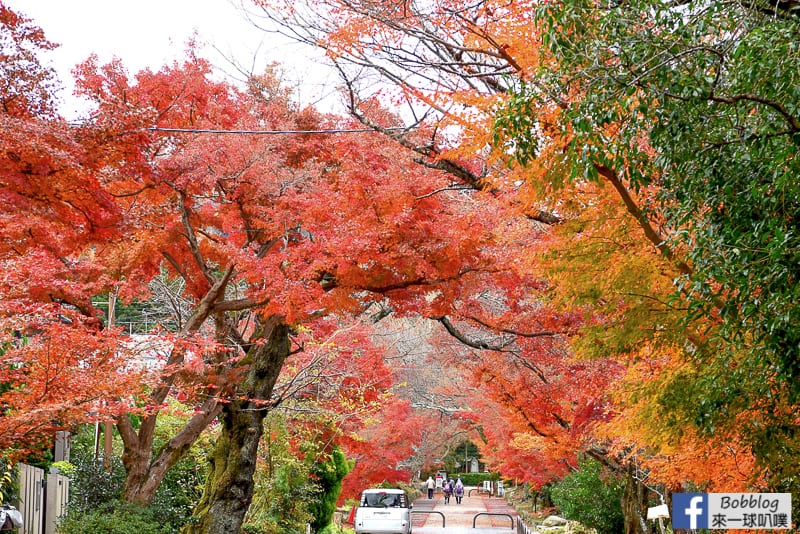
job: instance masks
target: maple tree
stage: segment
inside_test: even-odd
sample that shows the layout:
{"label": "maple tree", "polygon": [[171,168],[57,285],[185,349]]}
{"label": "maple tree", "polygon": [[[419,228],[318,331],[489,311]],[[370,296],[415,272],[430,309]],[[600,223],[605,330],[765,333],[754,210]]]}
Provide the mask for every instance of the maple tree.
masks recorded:
{"label": "maple tree", "polygon": [[[122,348],[123,332],[104,328],[92,296],[112,292],[123,302],[148,300],[151,280],[181,278],[184,290],[173,318],[152,331],[146,352],[158,365],[140,370],[148,379],[122,372],[149,386],[147,391],[129,389],[107,397],[138,413],[137,426],[125,413],[114,412],[125,450],[123,460],[127,474],[124,497],[133,502],[148,503],[165,474],[213,419],[222,423],[205,494],[198,508],[199,521],[186,531],[236,532],[251,499],[254,460],[265,414],[273,407],[273,392],[285,362],[300,348],[301,324],[321,335],[335,326],[338,316],[361,313],[373,301],[387,302],[397,314],[440,315],[451,312],[456,298],[468,304],[488,281],[514,287],[520,282],[501,252],[500,210],[449,191],[449,178],[439,171],[416,168],[410,155],[400,154],[384,138],[366,135],[198,135],[173,129],[308,130],[352,128],[353,122],[295,106],[271,76],[251,79],[245,91],[210,79],[210,66],[190,49],[185,62],[129,77],[119,60],[100,66],[93,57],[77,68],[79,92],[97,105],[88,122],[68,129],[87,158],[61,177],[75,197],[63,199],[86,219],[77,225],[59,212],[47,214],[70,238],[58,239],[52,263],[68,266],[62,285],[49,288],[44,281],[53,277],[31,251],[36,235],[22,234],[15,252],[19,278],[32,273],[39,287],[21,286],[22,309],[32,310],[58,293],[58,302],[86,324],[86,330],[105,333]],[[153,450],[155,423],[171,393],[195,408],[187,423],[158,450]],[[85,360],[94,353],[88,345],[67,344]],[[58,205],[59,191],[51,189],[41,202]],[[100,207],[78,205],[84,194]],[[131,361],[130,351],[114,351],[124,361]],[[377,112],[376,120],[393,120],[389,113]],[[53,356],[66,356],[61,345]]]}
{"label": "maple tree", "polygon": [[2,57],[3,87],[2,98],[4,115],[21,118],[46,117],[55,117],[55,98],[54,91],[57,86],[56,76],[53,70],[41,65],[37,55],[41,51],[51,50],[57,46],[45,38],[44,32],[28,18],[10,9],[3,2],[0,6],[0,20],[3,26],[2,39]]}
{"label": "maple tree", "polygon": [[[129,77],[119,62],[101,66],[91,59],[79,68],[82,91],[98,105],[89,123],[69,128],[53,116],[45,98],[11,99],[4,118],[4,192],[31,224],[24,228],[5,216],[7,272],[3,300],[8,317],[31,326],[34,312],[48,324],[65,312],[72,322],[51,329],[67,342],[84,331],[110,344],[81,348],[72,362],[104,354],[129,360],[117,333],[104,331],[91,297],[113,291],[126,301],[150,297],[149,283],[159,276],[183,279],[185,303],[157,330],[164,366],[148,375],[149,393],[110,388],[143,382],[138,374],[101,371],[120,380],[100,390],[124,437],[128,499],[146,503],[164,474],[209,423],[219,417],[224,426],[196,531],[236,531],[252,494],[252,477],[263,418],[286,393],[280,372],[299,372],[306,328],[319,340],[377,302],[389,314],[430,317],[449,335],[434,345],[455,355],[474,388],[435,390],[435,399],[456,399],[473,412],[486,440],[481,450],[499,469],[539,485],[559,475],[581,450],[625,474],[643,460],[671,491],[688,481],[740,488],[791,483],[797,444],[790,436],[779,446],[768,437],[796,426],[794,382],[796,192],[791,186],[793,109],[784,86],[758,100],[746,84],[770,69],[792,70],[793,50],[757,69],[753,60],[797,24],[790,15],[768,24],[743,7],[723,23],[751,16],[762,25],[743,37],[734,32],[709,47],[692,48],[698,27],[718,22],[713,12],[697,17],[671,43],[687,50],[660,64],[665,32],[641,32],[642,25],[670,22],[678,12],[662,6],[665,19],[652,20],[648,2],[625,15],[621,7],[599,12],[591,5],[488,2],[384,3],[341,0],[309,3],[259,2],[283,31],[326,50],[341,74],[352,121],[299,108],[272,76],[252,77],[244,91],[210,79],[210,67],[190,49],[186,62]],[[403,402],[395,403],[379,425],[354,417],[366,440],[342,441],[359,460],[351,480],[370,481],[360,469],[392,477],[404,451],[384,427],[409,414]],[[160,451],[153,451],[153,427],[167,397],[175,392],[196,408],[188,424]],[[351,128],[361,122],[386,136],[295,134],[291,136],[200,134],[168,129],[307,130]],[[136,429],[124,414],[122,398],[139,407],[143,423]],[[365,448],[397,454],[385,472]],[[436,425],[416,419],[403,430],[422,437]],[[407,129],[393,109],[405,103],[415,126]],[[635,58],[620,56],[615,37],[624,36]],[[642,507],[638,501],[626,509],[634,530]],[[713,476],[732,466],[744,467],[735,479]],[[35,77],[22,93],[30,96],[41,85]],[[744,188],[742,167],[759,187]],[[729,123],[741,124],[748,133],[737,138]],[[229,474],[240,477],[233,487],[219,484]],[[693,59],[679,72],[672,67],[682,58]],[[330,412],[347,409],[328,397]],[[765,464],[775,479],[758,478]],[[18,142],[17,130],[38,142]],[[608,53],[590,67],[581,62]],[[702,443],[713,429],[718,441]]]}
{"label": "maple tree", "polygon": [[[696,427],[704,437],[722,433],[738,444],[743,439],[761,465],[773,474],[772,487],[792,487],[796,463],[795,416],[797,395],[796,217],[794,157],[797,127],[795,82],[775,73],[796,70],[797,57],[792,48],[777,56],[770,51],[784,47],[786,32],[797,31],[797,18],[785,6],[741,5],[730,9],[720,4],[683,8],[646,2],[607,11],[585,3],[560,2],[540,9],[546,44],[560,68],[538,73],[513,102],[528,106],[546,94],[566,95],[567,90],[579,96],[564,106],[563,127],[571,132],[572,173],[607,179],[613,172],[633,190],[651,189],[651,198],[641,197],[641,217],[662,228],[650,238],[668,258],[676,251],[686,259],[678,262],[676,281],[693,350],[683,352],[682,370],[654,378],[656,389],[677,391],[679,395],[655,394],[672,423],[675,436],[687,425]],[[513,127],[523,159],[534,155],[536,150],[529,135]],[[778,448],[773,437],[785,436]],[[781,84],[764,83],[779,78]]]}
{"label": "maple tree", "polygon": [[[560,221],[562,216],[576,218],[581,200],[571,201],[568,193],[548,207],[546,193],[551,188],[526,176],[530,170],[517,166],[508,167],[508,158],[498,151],[487,151],[487,144],[491,141],[495,107],[521,76],[541,65],[541,57],[530,45],[537,32],[528,15],[534,4],[509,5],[502,2],[482,2],[471,7],[450,1],[433,4],[380,4],[344,1],[286,5],[280,2],[259,2],[273,19],[278,31],[323,48],[342,73],[351,113],[367,124],[375,124],[362,111],[365,104],[373,101],[369,92],[374,86],[393,103],[407,102],[414,111],[425,137],[405,135],[383,130],[402,146],[423,156],[422,164],[447,170],[463,186],[489,191],[518,208],[513,213],[541,224],[507,221],[504,230],[509,239],[524,243],[528,251],[541,250],[535,243],[553,230],[544,227]],[[511,361],[507,377],[501,370],[496,374],[519,384],[506,383],[506,388],[517,392],[530,387],[554,387],[546,381],[568,368],[567,351],[549,347],[543,351],[542,366],[526,380],[515,366],[536,368],[540,349],[526,342],[526,336],[570,337],[581,320],[572,310],[555,310],[547,306],[545,297],[536,303],[540,308],[523,313],[533,299],[521,293],[507,300],[509,309],[495,318],[486,305],[482,311],[475,307],[461,313],[469,320],[457,325],[444,316],[440,319],[446,330],[473,349],[495,354]],[[556,156],[564,144],[556,125],[559,107],[555,103],[538,107],[542,135],[550,135],[548,151]],[[581,402],[569,402],[570,391],[551,391],[566,412],[554,411],[542,394],[542,417],[554,417],[557,426],[568,427],[566,413],[579,408]],[[474,358],[476,375],[498,361],[484,354]],[[545,273],[534,261],[521,260],[531,272]],[[443,133],[451,127],[460,132],[456,142]],[[536,177],[551,170],[546,163],[536,168]],[[470,339],[463,329],[482,331],[481,336]],[[543,277],[538,282],[546,292],[552,289]],[[366,75],[379,80],[376,85],[367,85]],[[522,409],[521,414],[536,410]]]}
{"label": "maple tree", "polygon": [[549,309],[547,327],[532,331],[530,326],[541,321],[541,309],[531,310],[524,303],[505,311],[504,332],[492,331],[485,322],[474,315],[455,324],[448,320],[445,328],[454,331],[456,339],[439,331],[438,350],[448,355],[445,361],[461,369],[464,383],[459,389],[466,398],[458,415],[468,420],[479,433],[477,439],[483,461],[505,476],[540,487],[575,467],[577,452],[587,447],[587,436],[592,425],[604,419],[609,399],[605,390],[620,376],[621,367],[611,358],[574,359],[564,339],[582,323],[575,317]]}
{"label": "maple tree", "polygon": [[[514,183],[515,177],[496,166],[505,167],[505,159],[487,151],[494,114],[493,107],[510,88],[509,82],[521,70],[537,64],[538,55],[526,45],[531,28],[527,20],[516,15],[524,12],[533,5],[525,2],[509,6],[499,1],[482,2],[469,6],[449,0],[424,5],[419,3],[379,3],[344,0],[297,2],[277,0],[260,0],[253,3],[263,8],[259,15],[273,23],[269,30],[322,49],[341,75],[346,104],[351,115],[391,137],[404,147],[416,153],[421,164],[447,171],[457,184],[481,190],[492,188],[495,178],[502,183]],[[418,129],[391,131],[363,111],[377,102],[388,103],[403,112]],[[528,215],[548,223],[557,220],[552,213],[541,213],[527,205]]]}
{"label": "maple tree", "polygon": [[[375,96],[410,107],[409,116],[429,134],[425,139],[383,130],[427,165],[447,170],[462,186],[488,189],[519,203],[523,214],[552,226],[531,250],[544,255],[532,268],[552,284],[552,303],[585,319],[565,336],[577,356],[610,358],[635,370],[608,387],[617,406],[608,413],[633,423],[620,432],[644,458],[682,443],[695,463],[684,469],[686,481],[719,465],[698,442],[707,436],[684,432],[688,426],[726,436],[715,444],[738,443],[749,433],[744,455],[760,452],[761,466],[750,464],[750,483],[759,488],[759,473],[767,466],[787,481],[796,457],[789,434],[780,448],[762,439],[772,433],[758,428],[794,428],[792,388],[782,388],[794,370],[794,282],[795,192],[786,182],[795,122],[791,83],[763,91],[751,85],[779,71],[796,70],[794,50],[780,37],[796,27],[796,19],[783,5],[709,9],[683,21],[684,5],[599,6],[585,2],[527,3],[376,3],[345,0],[301,3],[258,0],[275,31],[324,50],[341,74],[352,115],[374,126],[361,110]],[[611,448],[590,446],[589,450],[610,463]],[[767,46],[787,52],[761,61]],[[472,347],[484,351],[488,342],[479,338]],[[601,431],[595,437],[601,444],[609,436]],[[672,285],[677,279],[681,293],[677,298]],[[664,476],[677,489],[674,473]],[[487,150],[489,138],[499,150]],[[522,166],[507,161],[510,153]],[[722,66],[735,63],[735,72]]]}
{"label": "maple tree", "polygon": [[[31,21],[0,4],[0,52],[2,56],[0,98],[0,194],[3,202],[0,254],[4,272],[0,292],[0,329],[3,348],[0,369],[4,410],[0,422],[0,446],[11,455],[27,452],[51,441],[53,432],[72,422],[118,414],[127,404],[125,400],[146,386],[139,371],[124,372],[128,364],[127,349],[110,333],[98,331],[99,319],[92,311],[91,296],[104,291],[109,281],[91,259],[90,247],[117,234],[120,214],[111,197],[100,186],[100,173],[104,160],[101,146],[86,139],[57,116],[55,105],[56,80],[53,71],[40,65],[37,54],[56,46],[46,40],[42,31]],[[73,255],[75,247],[86,247],[84,253]]]}
{"label": "maple tree", "polygon": [[288,360],[276,389],[277,413],[281,414],[288,433],[293,437],[291,448],[299,457],[308,457],[310,448],[314,448],[313,455],[324,457],[335,447],[342,448],[352,465],[344,481],[339,501],[357,497],[364,487],[385,482],[393,483],[409,481],[411,473],[403,464],[412,454],[412,448],[419,440],[418,432],[424,421],[410,409],[409,401],[399,396],[395,371],[387,365],[386,359],[390,358],[379,344],[373,343],[374,331],[371,319],[357,322],[336,330],[322,340],[306,340],[303,351]]}
{"label": "maple tree", "polygon": [[[413,453],[402,460],[407,477],[409,473],[415,476],[441,469],[450,471],[454,466],[449,463],[449,457],[454,456],[453,451],[464,441],[476,435],[470,418],[459,416],[460,412],[468,410],[469,387],[464,380],[462,363],[456,358],[449,359],[445,356],[453,351],[445,344],[438,343],[433,334],[437,329],[437,321],[387,316],[375,325],[374,337],[381,347],[385,358],[391,365],[396,386],[392,389],[396,395],[410,406],[413,418],[404,422],[401,429],[393,432],[405,434],[405,442],[413,445]],[[389,421],[379,420],[378,424],[385,426]],[[379,429],[374,435],[383,440]],[[373,445],[368,448],[371,454]]]}

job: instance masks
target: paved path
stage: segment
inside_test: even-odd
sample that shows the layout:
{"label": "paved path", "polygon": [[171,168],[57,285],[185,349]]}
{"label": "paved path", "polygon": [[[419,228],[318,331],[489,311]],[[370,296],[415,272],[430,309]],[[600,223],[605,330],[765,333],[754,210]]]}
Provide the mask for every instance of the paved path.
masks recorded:
{"label": "paved path", "polygon": [[[485,494],[479,495],[476,490],[472,490],[472,496],[468,496],[469,487],[460,505],[456,503],[454,497],[450,499],[450,504],[445,504],[442,494],[434,494],[434,499],[429,500],[424,496],[414,501],[412,515],[413,534],[508,534],[516,532],[516,511],[502,498],[492,498]],[[476,517],[478,513],[509,514],[507,515],[483,515]],[[476,529],[472,527],[474,520]],[[437,513],[423,513],[431,511]],[[444,515],[444,528],[442,525]]]}

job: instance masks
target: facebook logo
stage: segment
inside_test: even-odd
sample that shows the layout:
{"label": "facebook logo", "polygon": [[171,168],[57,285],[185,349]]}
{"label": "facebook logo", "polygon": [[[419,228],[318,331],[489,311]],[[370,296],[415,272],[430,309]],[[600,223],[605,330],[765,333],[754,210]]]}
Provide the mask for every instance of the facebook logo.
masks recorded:
{"label": "facebook logo", "polygon": [[673,528],[680,529],[688,529],[709,528],[709,509],[708,494],[698,493],[678,493],[673,494],[672,505],[672,520]]}
{"label": "facebook logo", "polygon": [[791,513],[791,493],[675,493],[672,497],[672,521],[674,529],[775,529],[788,530],[792,528]]}

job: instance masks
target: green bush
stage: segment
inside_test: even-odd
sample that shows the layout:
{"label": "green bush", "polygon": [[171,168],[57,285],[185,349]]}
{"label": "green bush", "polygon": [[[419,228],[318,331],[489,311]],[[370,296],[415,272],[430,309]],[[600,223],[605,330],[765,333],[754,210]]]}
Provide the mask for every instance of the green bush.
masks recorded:
{"label": "green bush", "polygon": [[90,532],[94,534],[169,534],[173,531],[169,525],[164,525],[160,519],[157,511],[152,508],[145,508],[117,501],[109,504],[110,509],[95,509],[71,513],[60,521],[57,528],[58,534],[85,534]]}
{"label": "green bush", "polygon": [[0,457],[0,504],[3,504],[15,501],[19,498],[19,484],[16,467],[14,463],[4,458]]}
{"label": "green bush", "polygon": [[[419,485],[420,484],[416,484],[401,482],[397,482],[393,487],[404,490],[408,496],[409,502],[412,502],[424,494]],[[358,500],[354,500],[353,504],[357,504]]]}
{"label": "green bush", "polygon": [[313,522],[313,515],[309,510],[311,502],[316,499],[319,489],[312,479],[311,470],[316,454],[308,454],[303,458],[299,458],[291,449],[292,439],[282,414],[271,413],[265,421],[265,434],[271,436],[260,443],[260,457],[254,477],[255,486],[253,500],[246,517],[242,532],[246,534],[294,534],[305,531],[305,524]]}
{"label": "green bush", "polygon": [[465,486],[481,486],[485,480],[496,480],[497,476],[492,473],[453,473],[448,475],[448,477],[452,477],[455,481],[459,476]]}
{"label": "green bush", "polygon": [[102,461],[96,461],[89,455],[84,455],[81,450],[78,455],[73,453],[73,468],[72,473],[68,475],[70,479],[69,512],[75,511],[86,512],[96,509],[101,509],[109,503],[113,503],[121,496],[125,478],[125,472],[121,460],[117,458],[112,459],[110,471],[106,469]]}
{"label": "green bush", "polygon": [[[129,508],[119,503],[125,480],[125,471],[118,451],[112,459],[110,471],[94,457],[94,442],[93,427],[87,426],[73,437],[71,453],[72,461],[63,473],[70,478],[70,498],[66,516],[62,522],[66,528],[78,528],[67,532],[94,532],[89,528],[80,531],[81,522],[98,520],[112,523],[119,517],[130,517],[145,525],[149,515],[159,520],[153,526],[159,526],[157,532],[176,532],[191,519],[192,508],[199,498],[205,473],[198,465],[198,461],[192,456],[185,457],[170,470],[161,484],[151,505],[146,508]],[[150,534],[144,525],[138,534]],[[67,467],[63,462],[59,467]],[[112,532],[128,532],[116,530]]]}
{"label": "green bush", "polygon": [[326,461],[321,461],[316,464],[312,471],[315,476],[319,490],[316,499],[312,500],[309,506],[309,512],[314,516],[311,525],[314,531],[323,531],[331,522],[342,487],[342,479],[352,470],[352,465],[347,459],[344,453],[338,447],[333,449]]}
{"label": "green bush", "polygon": [[560,481],[553,485],[551,493],[552,500],[566,518],[577,521],[589,527],[595,528],[599,534],[617,534],[625,529],[621,503],[624,482],[603,469],[599,462],[589,457],[579,461],[579,470],[566,476]]}
{"label": "green bush", "polygon": [[268,518],[260,518],[258,523],[254,523],[252,522],[243,524],[241,530],[242,534],[274,534],[282,532],[281,528],[275,521]]}

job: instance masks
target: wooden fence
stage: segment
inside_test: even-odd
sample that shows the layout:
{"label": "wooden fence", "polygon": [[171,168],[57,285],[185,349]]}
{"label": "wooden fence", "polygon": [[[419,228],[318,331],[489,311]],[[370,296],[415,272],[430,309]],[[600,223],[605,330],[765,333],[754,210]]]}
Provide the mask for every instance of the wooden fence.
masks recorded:
{"label": "wooden fence", "polygon": [[64,513],[68,501],[69,491],[69,479],[55,471],[45,475],[44,470],[24,464],[18,464],[19,500],[17,507],[23,517],[23,526],[18,534],[55,534],[55,529],[58,518]]}

